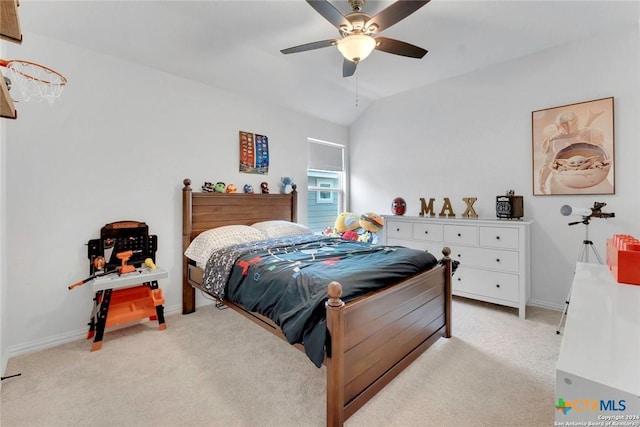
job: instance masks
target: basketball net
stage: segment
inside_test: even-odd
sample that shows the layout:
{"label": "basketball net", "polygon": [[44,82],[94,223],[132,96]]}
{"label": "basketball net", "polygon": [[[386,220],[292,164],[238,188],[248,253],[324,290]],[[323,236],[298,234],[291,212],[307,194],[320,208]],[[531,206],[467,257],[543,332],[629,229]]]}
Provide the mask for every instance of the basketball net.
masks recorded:
{"label": "basketball net", "polygon": [[42,65],[28,61],[22,60],[4,60],[0,58],[0,65],[8,69],[11,75],[11,84],[17,88],[21,95],[23,101],[41,102],[45,100],[51,105],[61,94],[67,82],[66,78],[56,71]]}

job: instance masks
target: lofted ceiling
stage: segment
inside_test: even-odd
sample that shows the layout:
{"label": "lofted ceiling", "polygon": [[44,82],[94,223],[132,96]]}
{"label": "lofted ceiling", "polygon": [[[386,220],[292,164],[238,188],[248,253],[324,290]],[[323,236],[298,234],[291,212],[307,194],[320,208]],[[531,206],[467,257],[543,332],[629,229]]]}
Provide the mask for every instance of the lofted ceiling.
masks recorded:
{"label": "lofted ceiling", "polygon": [[[303,0],[162,1],[103,1],[21,0],[19,9],[25,43],[30,32],[117,57],[233,92],[278,104],[284,107],[340,124],[349,125],[376,100],[552,47],[614,31],[625,31],[639,26],[639,1],[587,0],[434,0],[405,19],[380,34],[426,48],[429,52],[423,59],[413,59],[376,51],[360,63],[354,77],[342,78],[342,57],[335,47],[287,55],[280,54],[281,49],[310,42],[338,37],[338,31]],[[372,16],[394,2],[368,0],[362,10]],[[351,12],[347,0],[331,0],[332,4],[343,13]]]}

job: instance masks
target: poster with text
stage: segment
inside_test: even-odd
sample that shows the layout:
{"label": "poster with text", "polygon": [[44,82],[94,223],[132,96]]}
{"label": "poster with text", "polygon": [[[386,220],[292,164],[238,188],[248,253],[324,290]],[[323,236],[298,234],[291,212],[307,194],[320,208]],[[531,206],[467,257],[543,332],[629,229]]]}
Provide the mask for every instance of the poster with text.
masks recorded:
{"label": "poster with text", "polygon": [[257,174],[267,174],[269,167],[269,160],[268,137],[266,136],[243,131],[239,131],[239,138],[240,157],[239,170],[241,172]]}

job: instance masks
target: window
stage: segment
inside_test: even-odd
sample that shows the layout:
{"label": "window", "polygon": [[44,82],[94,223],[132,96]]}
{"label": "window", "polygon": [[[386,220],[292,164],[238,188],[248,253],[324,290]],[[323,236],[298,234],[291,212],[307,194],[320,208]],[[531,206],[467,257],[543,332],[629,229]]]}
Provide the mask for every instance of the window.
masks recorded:
{"label": "window", "polygon": [[308,148],[308,170],[307,174],[308,194],[308,213],[307,224],[314,232],[320,232],[329,227],[333,227],[337,215],[344,210],[346,194],[345,187],[345,153],[344,146],[336,144],[309,139]]}
{"label": "window", "polygon": [[[329,191],[316,191],[316,196],[317,194],[316,201],[318,203],[334,203],[334,193]],[[320,188],[329,188],[333,187],[332,182],[322,179],[316,179],[316,186]]]}

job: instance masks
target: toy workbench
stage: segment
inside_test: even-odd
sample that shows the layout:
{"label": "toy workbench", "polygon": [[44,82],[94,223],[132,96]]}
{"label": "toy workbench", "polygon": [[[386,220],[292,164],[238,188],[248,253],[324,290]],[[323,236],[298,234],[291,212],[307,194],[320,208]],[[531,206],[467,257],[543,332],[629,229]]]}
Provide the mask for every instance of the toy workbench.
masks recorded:
{"label": "toy workbench", "polygon": [[157,236],[149,234],[147,223],[136,221],[119,221],[107,224],[100,229],[100,238],[89,240],[87,245],[90,271],[91,277],[70,287],[89,282],[95,294],[94,305],[90,321],[87,339],[94,338],[91,351],[95,351],[101,349],[105,328],[147,318],[158,321],[160,330],[166,329],[164,317],[164,295],[158,284],[158,280],[168,277],[168,272],[155,266],[155,255],[157,248]]}
{"label": "toy workbench", "polygon": [[159,330],[166,329],[163,305],[165,301],[162,290],[158,286],[158,280],[169,277],[167,271],[159,268],[153,269],[145,267],[122,275],[115,273],[94,278],[90,283],[95,293],[94,308],[90,321],[87,339],[95,338],[90,351],[96,351],[101,349],[103,336],[106,328],[147,318],[158,321]]}

